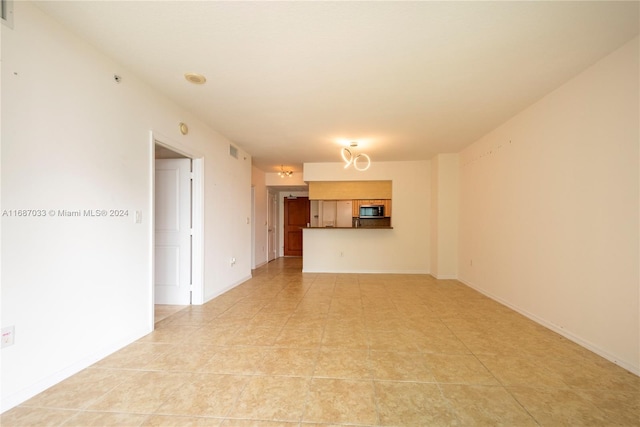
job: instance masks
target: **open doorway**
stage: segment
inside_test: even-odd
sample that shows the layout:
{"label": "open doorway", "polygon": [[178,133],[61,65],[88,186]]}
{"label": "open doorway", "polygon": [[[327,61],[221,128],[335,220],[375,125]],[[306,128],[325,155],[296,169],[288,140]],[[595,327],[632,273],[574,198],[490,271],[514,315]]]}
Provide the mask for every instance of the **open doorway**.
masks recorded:
{"label": "open doorway", "polygon": [[154,307],[154,323],[170,314],[191,304],[203,304],[203,284],[203,161],[202,157],[164,139],[152,136],[152,197],[153,220],[152,235],[152,303]]}

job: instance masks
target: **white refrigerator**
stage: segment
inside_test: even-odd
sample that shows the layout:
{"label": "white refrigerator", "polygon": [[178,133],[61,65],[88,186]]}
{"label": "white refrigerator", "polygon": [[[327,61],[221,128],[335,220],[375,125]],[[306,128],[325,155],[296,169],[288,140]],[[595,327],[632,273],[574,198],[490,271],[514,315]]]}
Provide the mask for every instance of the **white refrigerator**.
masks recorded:
{"label": "white refrigerator", "polygon": [[318,208],[318,212],[320,219],[318,225],[322,227],[352,227],[352,201],[338,200],[326,200],[322,201],[319,201]]}
{"label": "white refrigerator", "polygon": [[336,202],[336,227],[352,227],[352,200],[340,200]]}

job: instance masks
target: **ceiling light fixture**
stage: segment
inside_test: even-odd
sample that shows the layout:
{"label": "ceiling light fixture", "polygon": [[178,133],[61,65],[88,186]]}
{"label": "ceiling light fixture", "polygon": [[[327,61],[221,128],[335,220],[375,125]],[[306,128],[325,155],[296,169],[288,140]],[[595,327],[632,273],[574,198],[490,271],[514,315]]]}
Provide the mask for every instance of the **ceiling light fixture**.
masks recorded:
{"label": "ceiling light fixture", "polygon": [[282,178],[287,177],[291,178],[293,174],[293,171],[289,170],[284,170],[284,168],[282,164],[281,166],[281,171],[277,174]]}
{"label": "ceiling light fixture", "polygon": [[188,73],[184,74],[185,79],[191,83],[196,84],[203,84],[207,81],[206,80],[205,76],[202,75],[197,73]]}
{"label": "ceiling light fixture", "polygon": [[[358,142],[353,141],[350,143],[350,147],[346,147],[342,148],[341,153],[342,158],[345,162],[345,169],[352,165],[356,170],[361,171],[366,171],[370,167],[371,163],[371,159],[367,154],[363,153],[356,153],[354,149],[358,147]],[[358,160],[362,158],[366,160],[366,165],[364,166],[359,165]]]}

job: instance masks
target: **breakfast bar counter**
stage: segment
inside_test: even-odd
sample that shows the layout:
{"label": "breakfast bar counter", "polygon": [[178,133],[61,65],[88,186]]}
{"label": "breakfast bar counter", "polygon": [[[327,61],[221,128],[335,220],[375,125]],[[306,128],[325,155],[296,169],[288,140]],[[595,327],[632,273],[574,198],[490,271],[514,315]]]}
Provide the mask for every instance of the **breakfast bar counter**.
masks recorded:
{"label": "breakfast bar counter", "polygon": [[372,226],[350,227],[335,227],[328,226],[324,227],[301,227],[304,229],[314,230],[318,229],[318,230],[322,229],[323,230],[342,230],[346,229],[361,230],[384,229],[393,229],[393,227],[391,226]]}

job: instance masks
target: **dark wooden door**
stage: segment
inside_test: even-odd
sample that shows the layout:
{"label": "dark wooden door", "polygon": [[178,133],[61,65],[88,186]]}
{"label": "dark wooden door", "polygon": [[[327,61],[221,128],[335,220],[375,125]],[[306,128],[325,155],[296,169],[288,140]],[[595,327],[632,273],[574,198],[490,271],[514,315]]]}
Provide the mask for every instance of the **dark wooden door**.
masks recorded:
{"label": "dark wooden door", "polygon": [[284,202],[284,256],[302,256],[302,228],[306,226],[310,221],[310,207],[308,197],[289,198],[285,197]]}

